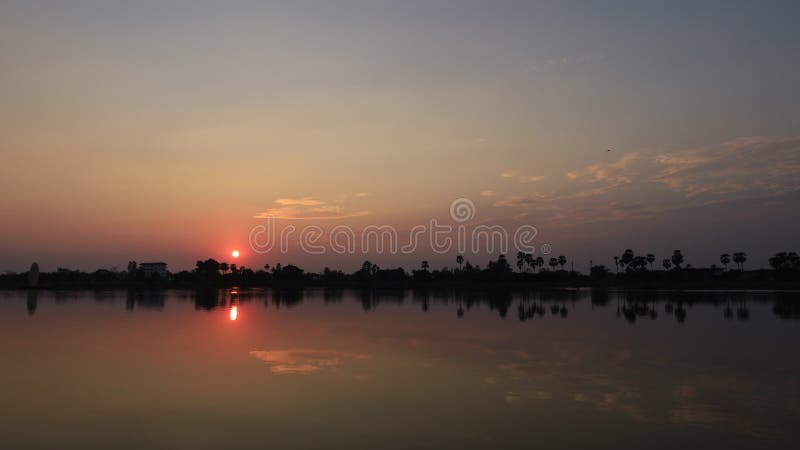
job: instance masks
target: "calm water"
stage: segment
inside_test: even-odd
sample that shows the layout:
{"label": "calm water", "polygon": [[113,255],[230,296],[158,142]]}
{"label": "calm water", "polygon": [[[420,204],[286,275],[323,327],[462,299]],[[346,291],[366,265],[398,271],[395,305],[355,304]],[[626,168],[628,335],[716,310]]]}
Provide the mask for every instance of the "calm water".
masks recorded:
{"label": "calm water", "polygon": [[263,291],[201,293],[175,291],[148,293],[106,292],[0,292],[0,449],[93,448],[348,448],[675,448],[702,445],[709,448],[796,448],[800,442],[800,308],[795,295],[767,293],[721,293],[647,294],[580,291],[474,294],[418,292],[375,293],[313,290],[300,293]]}

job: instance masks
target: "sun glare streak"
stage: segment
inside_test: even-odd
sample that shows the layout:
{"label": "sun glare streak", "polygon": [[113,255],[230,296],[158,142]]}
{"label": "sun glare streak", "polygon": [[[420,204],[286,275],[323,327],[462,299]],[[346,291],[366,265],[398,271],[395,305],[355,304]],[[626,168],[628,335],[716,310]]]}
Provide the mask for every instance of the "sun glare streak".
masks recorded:
{"label": "sun glare streak", "polygon": [[238,316],[238,308],[237,306],[233,306],[230,308],[229,315],[231,321],[236,321]]}

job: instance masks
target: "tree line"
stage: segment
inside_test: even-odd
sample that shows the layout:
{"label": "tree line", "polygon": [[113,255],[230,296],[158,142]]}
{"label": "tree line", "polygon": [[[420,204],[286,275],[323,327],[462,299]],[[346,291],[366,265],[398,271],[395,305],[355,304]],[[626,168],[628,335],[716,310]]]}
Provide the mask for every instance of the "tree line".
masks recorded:
{"label": "tree line", "polygon": [[590,262],[590,273],[585,274],[575,271],[573,263],[565,254],[546,258],[518,251],[513,266],[505,254],[488,261],[486,266],[474,265],[460,254],[454,258],[455,266],[433,269],[429,261],[423,259],[417,268],[407,270],[401,267],[383,268],[370,261],[364,261],[359,269],[350,273],[327,267],[320,273],[310,272],[292,264],[267,264],[258,270],[213,259],[198,260],[193,269],[161,275],[144,271],[132,260],[125,271],[101,269],[90,273],[60,268],[54,272],[40,274],[36,262],[31,266],[31,270],[22,274],[8,273],[0,276],[0,286],[8,288],[47,287],[205,286],[254,286],[278,284],[353,284],[514,283],[538,282],[575,285],[645,283],[659,283],[665,287],[682,282],[753,280],[766,283],[770,281],[800,281],[800,256],[795,252],[779,252],[768,260],[771,270],[745,270],[746,252],[722,253],[719,260],[723,267],[696,268],[688,264],[682,250],[674,250],[670,256],[661,260],[661,268],[657,267],[655,254],[649,253],[637,255],[633,249],[626,249],[618,256],[613,256],[614,270]]}

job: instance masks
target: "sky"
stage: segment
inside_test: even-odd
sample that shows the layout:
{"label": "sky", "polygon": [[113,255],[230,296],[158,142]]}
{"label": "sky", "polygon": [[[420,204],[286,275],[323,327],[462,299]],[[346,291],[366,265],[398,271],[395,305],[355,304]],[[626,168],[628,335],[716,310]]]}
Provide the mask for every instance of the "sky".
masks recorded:
{"label": "sky", "polygon": [[[172,271],[192,267],[197,259],[231,260],[230,251],[240,249],[240,266],[295,263],[316,271],[326,265],[351,270],[368,258],[384,267],[416,267],[423,258],[434,266],[455,265],[456,250],[440,254],[422,248],[411,254],[309,254],[292,242],[286,252],[257,253],[248,245],[251,230],[271,214],[282,227],[392,225],[404,236],[416,225],[448,220],[452,201],[465,197],[475,205],[467,225],[534,226],[539,253],[544,245],[585,271],[590,263],[610,265],[626,248],[663,258],[680,248],[693,266],[719,264],[719,253],[748,252],[748,267],[763,267],[774,252],[800,250],[796,224],[800,216],[800,33],[796,29],[800,6],[797,2],[605,2],[441,1],[167,2],[3,1],[0,10],[0,271],[24,271],[35,260],[44,270],[125,267],[128,261],[166,261]],[[490,255],[474,254],[466,258],[483,266]]]}

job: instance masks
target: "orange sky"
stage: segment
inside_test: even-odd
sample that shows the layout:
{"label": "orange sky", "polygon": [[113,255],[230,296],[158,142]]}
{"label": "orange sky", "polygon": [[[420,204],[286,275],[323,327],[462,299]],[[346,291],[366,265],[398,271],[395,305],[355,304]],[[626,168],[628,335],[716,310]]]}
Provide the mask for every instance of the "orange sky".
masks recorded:
{"label": "orange sky", "polygon": [[[0,199],[0,270],[24,270],[35,259],[46,269],[124,267],[128,260],[165,260],[172,269],[191,267],[201,257],[226,258],[234,247],[246,249],[248,232],[265,210],[294,217],[316,207],[318,226],[388,224],[403,229],[446,215],[451,201],[464,196],[477,204],[476,223],[537,226],[543,242],[585,269],[590,259],[607,264],[626,247],[660,255],[682,247],[695,265],[713,263],[720,252],[747,251],[760,266],[772,252],[796,249],[800,242],[789,223],[796,223],[800,168],[800,146],[796,82],[800,71],[791,46],[781,38],[788,13],[777,8],[722,12],[713,8],[621,8],[627,14],[610,17],[589,8],[558,6],[496,7],[459,1],[442,10],[427,4],[352,6],[192,4],[191,11],[178,5],[108,5],[6,2],[0,7],[0,188],[5,194]],[[279,261],[302,263],[316,270],[325,265],[355,268],[366,255],[312,257],[302,254],[256,256],[245,251],[240,262],[252,267]],[[439,256],[423,252],[405,257],[370,256],[384,266],[417,265],[422,258],[451,266],[455,253]],[[771,34],[729,26],[745,19]]]}

